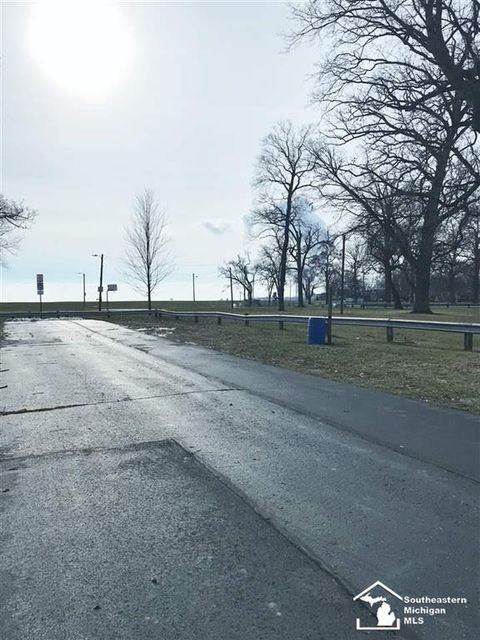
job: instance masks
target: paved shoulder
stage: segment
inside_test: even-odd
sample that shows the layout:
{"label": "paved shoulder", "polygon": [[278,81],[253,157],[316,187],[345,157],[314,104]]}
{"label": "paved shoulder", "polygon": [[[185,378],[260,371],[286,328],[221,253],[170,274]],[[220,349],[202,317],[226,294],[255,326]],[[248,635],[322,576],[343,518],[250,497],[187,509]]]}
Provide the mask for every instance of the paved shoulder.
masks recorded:
{"label": "paved shoulder", "polygon": [[300,373],[196,346],[176,344],[165,339],[152,338],[116,325],[116,330],[112,332],[112,326],[98,321],[82,321],[82,325],[110,338],[138,348],[143,348],[165,360],[218,380],[227,385],[236,386],[288,408],[308,414],[332,425],[358,434],[369,440],[436,465],[471,479],[480,480],[480,417],[455,410],[430,406],[426,403]]}

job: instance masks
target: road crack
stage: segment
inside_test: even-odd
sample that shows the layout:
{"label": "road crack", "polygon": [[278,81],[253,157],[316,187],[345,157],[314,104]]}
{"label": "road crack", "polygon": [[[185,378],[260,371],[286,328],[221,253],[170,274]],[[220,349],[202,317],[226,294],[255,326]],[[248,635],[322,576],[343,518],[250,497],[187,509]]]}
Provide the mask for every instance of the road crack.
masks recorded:
{"label": "road crack", "polygon": [[208,393],[213,393],[235,391],[243,390],[239,388],[219,388],[217,389],[212,389],[176,392],[165,394],[158,394],[150,396],[142,396],[134,398],[127,397],[114,400],[104,400],[92,402],[66,404],[49,407],[25,408],[9,411],[0,411],[0,416],[20,415],[23,414],[47,412],[73,408],[111,404],[112,405],[122,403],[165,398],[179,396],[183,396]]}

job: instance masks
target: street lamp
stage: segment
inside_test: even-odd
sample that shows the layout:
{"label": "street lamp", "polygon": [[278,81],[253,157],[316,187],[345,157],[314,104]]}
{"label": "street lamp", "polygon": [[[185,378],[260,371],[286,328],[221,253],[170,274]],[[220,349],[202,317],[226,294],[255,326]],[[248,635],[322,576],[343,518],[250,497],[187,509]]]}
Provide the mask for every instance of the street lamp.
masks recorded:
{"label": "street lamp", "polygon": [[102,303],[103,281],[103,267],[104,255],[103,253],[101,254],[92,254],[93,257],[100,257],[100,274],[98,292],[99,293],[98,302],[99,302],[98,309],[100,312],[102,309]]}
{"label": "street lamp", "polygon": [[85,309],[86,303],[86,294],[85,277],[85,273],[79,272],[77,273],[80,275],[82,275],[83,285],[83,306]]}
{"label": "street lamp", "polygon": [[233,281],[232,270],[230,266],[229,270],[230,290],[230,305],[233,310],[234,307],[234,302],[233,285]]}
{"label": "street lamp", "polygon": [[344,311],[344,295],[345,273],[345,251],[346,237],[346,233],[342,233],[342,248],[341,271],[341,291],[340,310],[340,314],[343,315]]}

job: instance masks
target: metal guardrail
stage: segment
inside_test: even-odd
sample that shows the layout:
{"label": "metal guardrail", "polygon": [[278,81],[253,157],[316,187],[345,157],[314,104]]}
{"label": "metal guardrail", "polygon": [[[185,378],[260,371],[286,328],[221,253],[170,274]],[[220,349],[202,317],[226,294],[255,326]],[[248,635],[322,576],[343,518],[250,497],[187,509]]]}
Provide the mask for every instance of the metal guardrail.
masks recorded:
{"label": "metal guardrail", "polygon": [[[393,319],[387,318],[369,318],[342,316],[332,316],[332,324],[386,328],[387,342],[393,342],[394,336],[394,328],[414,330],[428,330],[458,333],[464,333],[464,350],[473,351],[473,334],[480,334],[480,323],[462,323],[416,320]],[[222,319],[238,320],[243,321],[246,326],[251,322],[279,322],[279,328],[283,329],[284,323],[294,323],[307,324],[310,317],[321,317],[328,321],[327,316],[315,316],[280,314],[237,314],[224,312],[175,311],[159,309],[155,311],[156,315],[178,318],[193,318],[196,322],[200,318],[216,318],[219,325]]]}
{"label": "metal guardrail", "polygon": [[[374,308],[394,309],[394,303],[388,303],[380,301],[353,302],[349,300],[344,302],[344,308],[369,308],[376,309]],[[443,307],[448,308],[462,307],[473,308],[480,308],[480,303],[468,302],[444,302],[430,301],[430,307],[441,308]],[[413,303],[402,301],[403,309],[407,310],[413,307]],[[340,301],[334,299],[334,303],[338,308],[340,305]]]}
{"label": "metal guardrail", "polygon": [[[196,323],[201,318],[215,318],[220,325],[222,320],[241,321],[247,326],[254,322],[266,323],[271,322],[278,322],[280,330],[284,328],[284,324],[294,323],[299,324],[307,324],[310,317],[324,318],[327,322],[327,316],[317,316],[282,314],[257,314],[235,313],[215,311],[177,311],[161,309],[155,309],[150,311],[146,309],[113,309],[99,312],[94,310],[63,311],[25,312],[0,312],[0,319],[31,318],[80,318],[84,317],[97,318],[126,315],[156,315],[154,317],[193,318]],[[368,326],[366,327],[386,328],[387,341],[392,343],[394,335],[394,329],[438,331],[454,333],[464,333],[464,349],[469,351],[473,350],[473,335],[480,335],[480,323],[445,322],[425,320],[339,316],[332,316],[332,325]]]}

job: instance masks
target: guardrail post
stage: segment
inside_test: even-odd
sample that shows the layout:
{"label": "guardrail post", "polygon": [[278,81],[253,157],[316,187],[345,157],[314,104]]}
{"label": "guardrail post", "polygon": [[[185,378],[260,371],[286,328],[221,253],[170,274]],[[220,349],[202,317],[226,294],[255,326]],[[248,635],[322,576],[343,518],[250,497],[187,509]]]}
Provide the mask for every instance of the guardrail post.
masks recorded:
{"label": "guardrail post", "polygon": [[245,314],[245,326],[249,326],[248,314]]}
{"label": "guardrail post", "polygon": [[217,316],[217,325],[221,325],[222,318],[221,316]]}
{"label": "guardrail post", "polygon": [[389,343],[393,342],[394,338],[394,331],[393,327],[388,327],[387,325],[386,330],[386,334],[387,342]]}
{"label": "guardrail post", "polygon": [[279,330],[284,330],[284,322],[285,321],[281,320],[278,322],[279,326]]}
{"label": "guardrail post", "polygon": [[197,323],[198,323],[198,317],[196,314],[194,317],[194,322]]}
{"label": "guardrail post", "polygon": [[332,343],[332,326],[333,304],[333,289],[334,288],[330,287],[328,293],[328,304],[326,332],[326,343],[331,346]]}
{"label": "guardrail post", "polygon": [[473,351],[473,334],[471,333],[464,333],[464,350],[467,351]]}
{"label": "guardrail post", "polygon": [[155,318],[158,318],[158,309],[155,309]]}

